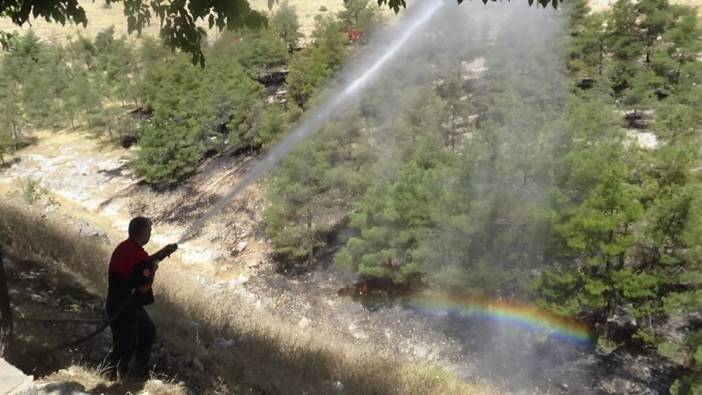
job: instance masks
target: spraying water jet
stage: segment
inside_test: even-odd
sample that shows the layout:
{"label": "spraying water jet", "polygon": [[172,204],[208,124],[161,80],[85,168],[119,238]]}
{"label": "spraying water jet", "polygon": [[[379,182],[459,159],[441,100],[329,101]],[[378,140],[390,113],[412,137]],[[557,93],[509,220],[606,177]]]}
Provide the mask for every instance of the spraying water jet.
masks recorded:
{"label": "spraying water jet", "polygon": [[441,0],[423,1],[415,3],[416,10],[408,15],[396,28],[397,36],[386,50],[366,56],[364,61],[359,63],[363,65],[370,64],[350,74],[349,82],[342,85],[339,93],[326,103],[311,111],[293,131],[275,146],[271,150],[266,156],[255,164],[232,189],[223,196],[200,217],[187,228],[181,235],[177,243],[181,244],[193,238],[198,230],[211,218],[218,213],[250,184],[255,181],[272,168],[304,140],[314,133],[337,112],[341,110],[368,87],[369,83],[398,52],[417,31],[428,22],[437,10],[445,3]]}

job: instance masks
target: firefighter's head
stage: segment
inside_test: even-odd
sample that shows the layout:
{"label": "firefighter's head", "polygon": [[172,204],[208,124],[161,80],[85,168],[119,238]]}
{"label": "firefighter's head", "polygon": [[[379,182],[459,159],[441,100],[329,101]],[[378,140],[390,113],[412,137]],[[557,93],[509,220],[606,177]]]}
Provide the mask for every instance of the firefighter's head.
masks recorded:
{"label": "firefighter's head", "polygon": [[146,245],[150,240],[152,224],[151,220],[145,217],[135,217],[130,221],[128,229],[129,238],[135,241],[142,246]]}

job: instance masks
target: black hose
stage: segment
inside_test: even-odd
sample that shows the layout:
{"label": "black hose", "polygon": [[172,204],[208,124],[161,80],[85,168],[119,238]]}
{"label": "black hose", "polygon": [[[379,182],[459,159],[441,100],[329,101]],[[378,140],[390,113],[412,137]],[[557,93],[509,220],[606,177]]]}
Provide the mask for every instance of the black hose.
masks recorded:
{"label": "black hose", "polygon": [[77,339],[67,342],[62,343],[54,347],[54,349],[62,349],[74,347],[87,341],[91,339],[96,336],[103,331],[108,327],[115,323],[117,320],[130,304],[133,298],[134,294],[134,289],[129,296],[118,309],[114,315],[107,320],[103,321],[101,325],[95,330],[87,335]]}

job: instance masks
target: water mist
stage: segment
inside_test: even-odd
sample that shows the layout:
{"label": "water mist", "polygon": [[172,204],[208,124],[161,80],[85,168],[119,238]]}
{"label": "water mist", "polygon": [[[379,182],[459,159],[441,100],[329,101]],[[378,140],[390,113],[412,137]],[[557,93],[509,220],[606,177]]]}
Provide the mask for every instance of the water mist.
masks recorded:
{"label": "water mist", "polygon": [[211,218],[217,214],[251,183],[255,181],[272,168],[305,139],[314,134],[325,122],[362,94],[372,80],[377,77],[388,63],[418,30],[430,20],[432,16],[444,3],[440,0],[425,0],[414,4],[408,11],[406,17],[395,27],[388,32],[395,37],[391,45],[383,50],[368,54],[351,70],[344,71],[341,75],[348,75],[347,82],[341,86],[338,94],[331,97],[329,101],[314,109],[304,117],[300,124],[247,172],[237,184],[185,230],[178,240],[179,245],[191,239],[200,228]]}

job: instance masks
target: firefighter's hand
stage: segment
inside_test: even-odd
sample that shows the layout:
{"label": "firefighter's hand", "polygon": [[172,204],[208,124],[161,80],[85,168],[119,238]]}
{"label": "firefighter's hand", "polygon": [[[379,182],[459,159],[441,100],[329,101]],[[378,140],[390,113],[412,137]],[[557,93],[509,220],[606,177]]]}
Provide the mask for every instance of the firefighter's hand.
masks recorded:
{"label": "firefighter's hand", "polygon": [[178,249],[178,245],[175,243],[171,243],[173,244],[168,244],[164,249],[167,257],[169,256]]}

